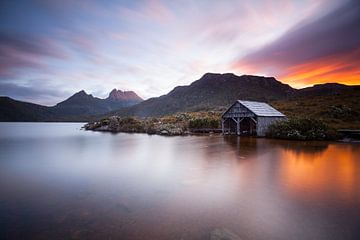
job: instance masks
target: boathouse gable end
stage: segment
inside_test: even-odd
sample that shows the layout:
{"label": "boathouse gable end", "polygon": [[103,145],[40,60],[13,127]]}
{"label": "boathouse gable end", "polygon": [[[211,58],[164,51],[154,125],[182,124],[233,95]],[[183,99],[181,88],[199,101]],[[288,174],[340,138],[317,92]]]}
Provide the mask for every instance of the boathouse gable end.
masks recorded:
{"label": "boathouse gable end", "polygon": [[265,136],[267,130],[270,125],[276,121],[284,120],[286,116],[268,104],[263,102],[247,101],[238,100],[226,110],[222,116],[222,129],[223,133],[233,133],[239,135],[248,135]]}
{"label": "boathouse gable end", "polygon": [[224,118],[243,117],[255,117],[255,114],[239,102],[237,101],[221,116]]}

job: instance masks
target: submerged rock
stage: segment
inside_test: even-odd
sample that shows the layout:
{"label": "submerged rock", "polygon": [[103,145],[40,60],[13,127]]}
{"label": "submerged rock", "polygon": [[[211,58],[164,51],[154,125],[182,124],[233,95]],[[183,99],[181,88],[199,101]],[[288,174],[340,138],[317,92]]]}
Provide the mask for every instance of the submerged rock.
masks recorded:
{"label": "submerged rock", "polygon": [[169,131],[164,129],[165,130],[161,130],[160,133],[162,135],[169,135],[170,134]]}
{"label": "submerged rock", "polygon": [[241,240],[241,238],[237,235],[229,230],[225,228],[220,228],[222,229],[214,229],[210,234],[210,240]]}
{"label": "submerged rock", "polygon": [[96,131],[109,131],[109,126],[107,125],[103,126],[101,126],[97,128],[96,127]]}

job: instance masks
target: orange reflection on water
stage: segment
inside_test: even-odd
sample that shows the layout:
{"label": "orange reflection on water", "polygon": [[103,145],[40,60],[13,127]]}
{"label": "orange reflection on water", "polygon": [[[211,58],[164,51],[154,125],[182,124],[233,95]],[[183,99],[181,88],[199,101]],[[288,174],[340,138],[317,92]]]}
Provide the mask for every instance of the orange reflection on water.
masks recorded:
{"label": "orange reflection on water", "polygon": [[360,170],[359,159],[355,156],[360,156],[359,148],[355,148],[347,145],[329,145],[325,150],[318,152],[297,151],[285,149],[282,152],[280,172],[280,176],[285,183],[285,187],[287,192],[296,196],[308,199],[320,198],[327,194],[333,198],[337,198],[341,200],[352,201],[359,198],[359,191],[354,191],[359,183],[360,179],[357,175],[357,170]]}

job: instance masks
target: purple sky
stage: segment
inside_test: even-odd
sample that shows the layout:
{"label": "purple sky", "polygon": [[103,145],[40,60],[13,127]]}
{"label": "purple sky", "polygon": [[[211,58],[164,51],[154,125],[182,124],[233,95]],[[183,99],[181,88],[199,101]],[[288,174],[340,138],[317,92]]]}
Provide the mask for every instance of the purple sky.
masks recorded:
{"label": "purple sky", "polygon": [[360,62],[359,1],[340,1],[330,0],[308,1],[193,1],[189,0],[169,1],[152,0],[140,1],[60,1],[52,0],[16,1],[0,2],[0,95],[6,95],[18,99],[48,105],[52,105],[83,89],[89,93],[99,97],[104,97],[114,88],[125,90],[133,90],[144,98],[155,97],[166,93],[176,86],[188,84],[197,79],[207,72],[233,72],[237,74],[253,74],[273,76],[296,87],[301,87],[321,82],[334,81],[360,85]]}

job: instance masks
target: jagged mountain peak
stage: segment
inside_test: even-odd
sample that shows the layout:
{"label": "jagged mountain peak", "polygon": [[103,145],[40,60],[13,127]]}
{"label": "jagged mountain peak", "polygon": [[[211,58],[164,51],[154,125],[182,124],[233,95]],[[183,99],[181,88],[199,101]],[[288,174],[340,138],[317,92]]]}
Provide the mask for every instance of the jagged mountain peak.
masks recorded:
{"label": "jagged mountain peak", "polygon": [[107,99],[115,101],[120,100],[140,101],[144,100],[138,96],[134,91],[125,91],[119,90],[115,88],[109,93],[109,95]]}
{"label": "jagged mountain peak", "polygon": [[87,115],[102,114],[110,111],[115,110],[133,105],[141,101],[133,96],[139,97],[133,92],[129,91],[130,92],[113,89],[109,95],[109,97],[104,99],[96,97],[82,90],[76,93],[64,101],[58,103],[55,107],[57,112],[59,112],[64,115]]}
{"label": "jagged mountain peak", "polygon": [[86,93],[86,91],[84,90],[82,90],[78,92],[73,95],[72,97],[94,97],[90,94]]}

